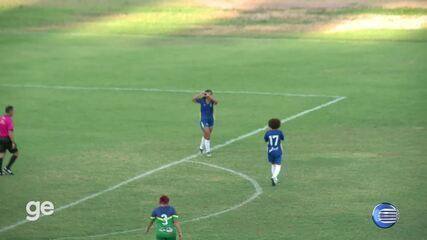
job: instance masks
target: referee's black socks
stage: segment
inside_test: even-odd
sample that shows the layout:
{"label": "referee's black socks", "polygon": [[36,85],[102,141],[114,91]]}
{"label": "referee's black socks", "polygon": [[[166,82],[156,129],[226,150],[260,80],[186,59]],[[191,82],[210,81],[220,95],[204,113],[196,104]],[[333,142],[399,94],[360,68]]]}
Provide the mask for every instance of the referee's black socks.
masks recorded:
{"label": "referee's black socks", "polygon": [[2,170],[3,158],[0,158],[0,173]]}
{"label": "referee's black socks", "polygon": [[12,155],[8,164],[6,167],[6,168],[10,170],[15,161],[16,161],[17,157],[18,156]]}

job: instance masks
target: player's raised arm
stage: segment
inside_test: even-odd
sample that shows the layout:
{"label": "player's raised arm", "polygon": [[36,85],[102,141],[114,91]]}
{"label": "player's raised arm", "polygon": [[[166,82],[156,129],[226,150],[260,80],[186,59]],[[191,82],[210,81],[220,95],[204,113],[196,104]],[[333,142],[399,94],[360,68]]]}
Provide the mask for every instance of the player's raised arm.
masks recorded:
{"label": "player's raised arm", "polygon": [[210,99],[210,100],[213,104],[217,105],[218,103],[217,99],[215,97],[211,95],[206,95],[206,97]]}
{"label": "player's raised arm", "polygon": [[204,92],[202,92],[192,97],[192,101],[195,103],[197,103],[197,101],[205,96],[207,94]]}
{"label": "player's raised arm", "polygon": [[178,232],[178,234],[179,240],[183,240],[183,236],[181,226],[179,221],[175,221],[174,224]]}

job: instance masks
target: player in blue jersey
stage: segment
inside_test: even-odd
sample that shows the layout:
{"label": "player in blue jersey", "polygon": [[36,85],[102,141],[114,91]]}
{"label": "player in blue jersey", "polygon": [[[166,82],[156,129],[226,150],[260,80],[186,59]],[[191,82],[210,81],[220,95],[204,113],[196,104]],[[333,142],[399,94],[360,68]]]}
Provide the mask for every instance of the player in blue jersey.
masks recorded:
{"label": "player in blue jersey", "polygon": [[211,155],[211,151],[210,140],[213,129],[214,123],[214,105],[218,105],[218,101],[214,98],[212,90],[209,89],[194,96],[193,95],[192,102],[200,104],[201,117],[200,122],[200,126],[203,132],[203,134],[199,148],[202,155],[205,150],[206,154],[209,158]]}
{"label": "player in blue jersey", "polygon": [[148,226],[147,225],[146,233],[150,233],[149,232],[153,225],[155,225],[156,239],[159,240],[176,240],[176,237],[178,234],[179,240],[183,240],[183,236],[182,231],[180,224],[178,220],[178,216],[174,208],[169,205],[169,197],[165,195],[161,195],[159,202],[160,206],[154,209],[150,218],[151,220]]}
{"label": "player in blue jersey", "polygon": [[284,141],[284,136],[283,132],[279,129],[282,122],[278,119],[270,119],[268,122],[268,127],[269,127],[264,136],[264,140],[268,143],[268,160],[271,164],[271,170],[272,176],[271,180],[274,187],[278,182],[278,176],[280,172],[281,168],[282,158],[282,150],[283,148],[281,142]]}

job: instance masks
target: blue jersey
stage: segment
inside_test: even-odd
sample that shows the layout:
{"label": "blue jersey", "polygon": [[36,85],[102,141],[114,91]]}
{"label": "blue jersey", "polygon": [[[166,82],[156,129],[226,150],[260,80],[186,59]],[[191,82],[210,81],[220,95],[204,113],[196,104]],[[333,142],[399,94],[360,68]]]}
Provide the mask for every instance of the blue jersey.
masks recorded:
{"label": "blue jersey", "polygon": [[168,218],[177,218],[176,210],[171,206],[161,206],[159,207],[154,209],[151,216],[151,219],[154,220],[157,218],[164,218],[165,216]]}
{"label": "blue jersey", "polygon": [[269,130],[265,133],[264,138],[264,139],[268,144],[268,152],[269,156],[281,156],[282,154],[281,141],[285,140],[284,139],[284,135],[282,131],[280,130]]}
{"label": "blue jersey", "polygon": [[209,119],[213,119],[214,113],[214,103],[212,102],[207,103],[205,99],[206,98],[199,98],[201,99],[197,99],[197,103],[199,103],[201,107],[200,109],[201,113],[201,118],[202,120]]}

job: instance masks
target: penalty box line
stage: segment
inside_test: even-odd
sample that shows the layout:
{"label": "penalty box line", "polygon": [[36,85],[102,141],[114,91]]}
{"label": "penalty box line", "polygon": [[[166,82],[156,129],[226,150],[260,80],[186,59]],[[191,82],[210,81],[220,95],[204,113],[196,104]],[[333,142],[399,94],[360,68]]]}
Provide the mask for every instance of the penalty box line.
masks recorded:
{"label": "penalty box line", "polygon": [[[147,92],[172,93],[193,93],[200,92],[200,90],[182,89],[170,89],[148,88],[119,87],[98,87],[90,86],[86,87],[82,86],[72,86],[50,85],[28,84],[0,84],[0,87],[13,88],[45,89],[58,90],[83,91],[108,91]],[[256,91],[239,91],[219,90],[214,93],[227,94],[257,95],[276,96],[299,97],[308,97],[331,98],[338,98],[342,96],[319,95],[315,94],[309,94],[287,93],[268,92]]]}
{"label": "penalty box line", "polygon": [[[115,185],[109,187],[103,190],[89,195],[73,202],[67,204],[55,209],[55,213],[69,208],[92,199],[109,192],[117,189],[130,183],[160,171],[177,165],[182,163],[187,162],[202,155],[198,153],[186,157],[176,161],[161,166],[155,169],[145,172],[123,181]],[[315,111],[322,109],[346,99],[346,96],[341,96],[327,102],[301,112],[281,120],[282,123],[290,121]],[[212,151],[214,151],[227,146],[238,141],[245,139],[266,130],[267,126],[263,127],[255,130],[245,134],[229,140],[221,144],[217,145],[212,148]],[[24,220],[19,221],[14,224],[0,228],[0,233],[13,229],[21,225],[31,222],[26,219],[22,219]],[[40,216],[44,218],[44,215]]]}

